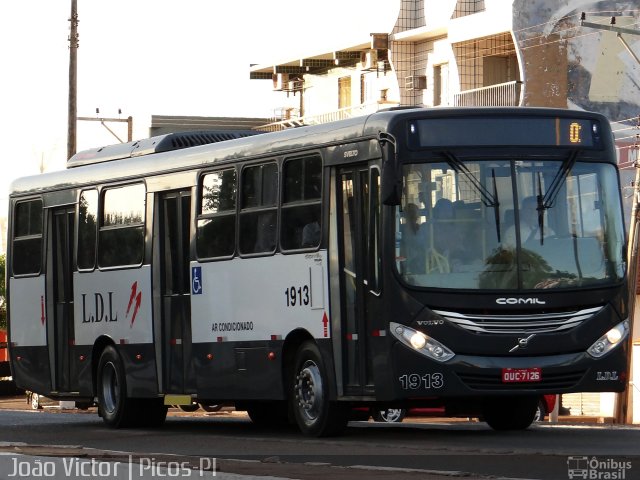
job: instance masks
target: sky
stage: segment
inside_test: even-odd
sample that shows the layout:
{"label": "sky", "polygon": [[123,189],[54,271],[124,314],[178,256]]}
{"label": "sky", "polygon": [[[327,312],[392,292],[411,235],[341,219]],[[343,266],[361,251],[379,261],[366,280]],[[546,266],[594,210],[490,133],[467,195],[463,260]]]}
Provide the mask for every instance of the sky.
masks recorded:
{"label": "sky", "polygon": [[[249,80],[249,64],[262,64],[362,42],[372,32],[390,32],[397,16],[400,0],[301,0],[291,3],[260,0],[77,0],[79,21],[78,78],[77,116],[95,117],[99,107],[101,117],[118,117],[118,110],[122,109],[122,118],[133,116],[134,139],[147,137],[152,115],[235,116],[270,117],[279,103],[270,81]],[[2,77],[0,84],[0,134],[3,138],[0,160],[0,218],[6,215],[9,184],[16,177],[63,169],[66,162],[70,0],[21,0],[0,2],[0,57]],[[77,151],[118,142],[99,122],[79,121],[77,129]],[[126,139],[126,124],[108,124],[121,138]]]}

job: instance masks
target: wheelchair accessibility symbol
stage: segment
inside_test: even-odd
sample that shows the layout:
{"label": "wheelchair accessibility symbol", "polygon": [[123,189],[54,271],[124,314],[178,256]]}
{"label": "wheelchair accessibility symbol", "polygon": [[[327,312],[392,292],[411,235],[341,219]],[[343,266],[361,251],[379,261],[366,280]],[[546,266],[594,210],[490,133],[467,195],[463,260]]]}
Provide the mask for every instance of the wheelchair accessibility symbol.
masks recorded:
{"label": "wheelchair accessibility symbol", "polygon": [[202,277],[201,267],[197,266],[198,267],[192,267],[192,295],[198,295],[203,293]]}

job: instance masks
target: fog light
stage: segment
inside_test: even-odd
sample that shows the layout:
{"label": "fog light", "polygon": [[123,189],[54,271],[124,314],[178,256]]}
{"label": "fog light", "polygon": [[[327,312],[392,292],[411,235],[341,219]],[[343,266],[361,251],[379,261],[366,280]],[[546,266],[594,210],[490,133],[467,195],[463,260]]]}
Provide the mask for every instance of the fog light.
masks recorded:
{"label": "fog light", "polygon": [[627,319],[614,327],[607,332],[594,343],[587,351],[588,354],[595,358],[599,358],[623,343],[623,340],[629,335],[629,323]]}

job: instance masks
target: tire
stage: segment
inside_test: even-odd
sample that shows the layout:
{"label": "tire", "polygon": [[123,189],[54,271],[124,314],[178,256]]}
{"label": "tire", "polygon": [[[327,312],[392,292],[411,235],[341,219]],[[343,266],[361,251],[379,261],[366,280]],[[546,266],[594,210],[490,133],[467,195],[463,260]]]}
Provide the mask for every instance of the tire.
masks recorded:
{"label": "tire", "polygon": [[136,403],[127,397],[126,379],[122,362],[118,353],[113,346],[109,345],[103,351],[98,362],[97,380],[98,411],[104,422],[109,426],[113,428],[125,428],[131,426],[138,410]]}
{"label": "tire", "polygon": [[193,412],[197,411],[200,407],[199,403],[193,402],[191,404],[187,405],[177,405],[177,406],[181,411],[186,412]]}
{"label": "tire", "polygon": [[344,406],[329,400],[328,376],[319,349],[315,343],[308,341],[301,345],[296,354],[291,382],[289,384],[290,391],[289,396],[294,419],[300,430],[304,435],[317,437],[337,435],[343,431],[347,425],[349,410]]}
{"label": "tire", "polygon": [[40,398],[39,394],[31,392],[30,404],[32,409],[34,410],[38,410],[43,408],[40,402]]}
{"label": "tire", "polygon": [[389,409],[377,410],[373,412],[373,417],[376,422],[397,423],[402,422],[406,415],[406,409],[390,408]]}
{"label": "tire", "polygon": [[536,396],[521,396],[516,397],[496,397],[486,399],[483,408],[483,419],[490,427],[497,431],[518,430],[523,430],[529,427],[533,421],[538,406],[539,398]]}
{"label": "tire", "polygon": [[215,412],[219,411],[222,407],[222,404],[217,404],[209,405],[200,403],[200,406],[204,411],[209,412]]}

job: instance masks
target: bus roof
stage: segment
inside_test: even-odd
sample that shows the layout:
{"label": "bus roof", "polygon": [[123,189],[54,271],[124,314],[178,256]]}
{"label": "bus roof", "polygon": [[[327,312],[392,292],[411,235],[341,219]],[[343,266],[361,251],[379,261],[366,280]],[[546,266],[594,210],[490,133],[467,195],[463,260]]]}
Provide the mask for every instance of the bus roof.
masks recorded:
{"label": "bus roof", "polygon": [[[118,180],[124,181],[154,174],[166,174],[231,161],[297,152],[312,148],[353,142],[368,138],[375,138],[381,132],[385,132],[397,122],[410,118],[426,118],[491,115],[496,116],[532,116],[593,118],[594,114],[588,112],[541,108],[505,107],[461,108],[409,108],[405,107],[379,111],[369,115],[328,123],[257,135],[242,131],[232,139],[222,135],[213,135],[198,137],[194,133],[168,134],[128,143],[87,150],[77,154],[68,161],[68,169],[16,179],[11,184],[10,195],[31,195],[47,190],[59,190]],[[605,117],[596,114],[605,121]]]}

